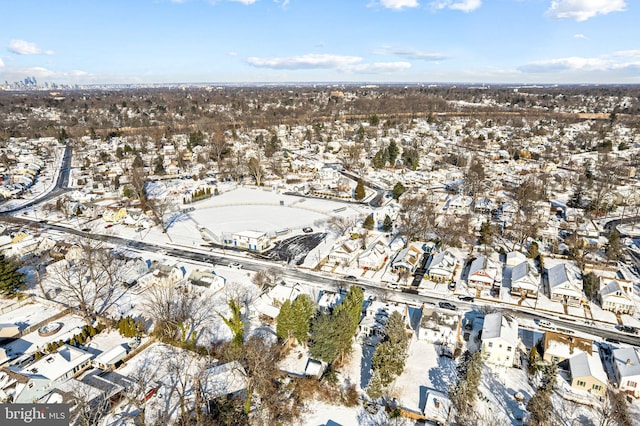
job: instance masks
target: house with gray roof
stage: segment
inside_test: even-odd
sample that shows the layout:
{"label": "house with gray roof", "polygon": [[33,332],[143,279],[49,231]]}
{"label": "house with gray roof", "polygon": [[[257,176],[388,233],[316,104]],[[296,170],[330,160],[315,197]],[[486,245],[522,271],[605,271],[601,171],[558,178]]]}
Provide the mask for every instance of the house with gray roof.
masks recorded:
{"label": "house with gray roof", "polygon": [[640,397],[640,349],[635,347],[626,347],[613,350],[612,359],[613,368],[617,385],[619,390],[624,392],[637,398]]}

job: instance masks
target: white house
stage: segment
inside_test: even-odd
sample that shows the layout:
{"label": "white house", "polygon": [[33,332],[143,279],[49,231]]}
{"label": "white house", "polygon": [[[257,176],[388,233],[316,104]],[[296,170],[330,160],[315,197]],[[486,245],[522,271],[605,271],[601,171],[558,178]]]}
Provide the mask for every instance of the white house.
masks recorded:
{"label": "white house", "polygon": [[510,266],[512,267],[524,262],[527,260],[526,256],[520,252],[515,251],[507,253],[506,258],[506,266]]}
{"label": "white house", "polygon": [[425,418],[428,422],[434,423],[438,425],[445,425],[449,423],[449,416],[452,406],[451,400],[445,394],[430,389],[426,394],[425,399],[425,406],[423,411]]}
{"label": "white house", "polygon": [[488,363],[509,367],[513,366],[515,361],[516,349],[518,345],[518,325],[516,320],[508,317],[499,312],[495,312],[485,316],[482,331],[482,345],[481,349],[483,357]]}
{"label": "white house", "polygon": [[390,255],[390,250],[384,238],[378,238],[364,251],[358,256],[357,261],[358,267],[367,270],[378,270],[384,266]]}
{"label": "white house", "polygon": [[14,403],[30,403],[41,398],[53,390],[56,385],[63,383],[88,366],[93,355],[81,349],[65,344],[55,352],[47,355],[16,372],[26,378],[26,381],[17,382],[15,390]]}
{"label": "white house", "polygon": [[548,277],[550,297],[552,301],[560,302],[564,304],[575,306],[579,306],[583,300],[583,294],[578,279],[575,272],[569,270],[566,264],[560,263],[548,269]]}
{"label": "white house", "polygon": [[446,250],[434,255],[429,265],[427,273],[429,279],[435,282],[451,282],[453,279],[455,268],[457,264],[457,260],[453,254]]}
{"label": "white house", "polygon": [[540,282],[540,275],[534,265],[532,265],[529,261],[525,261],[513,267],[511,271],[511,289],[510,294],[518,296],[525,296],[531,298],[537,299]]}
{"label": "white house", "polygon": [[607,278],[601,277],[600,279],[601,287],[598,294],[601,302],[602,309],[621,314],[626,314],[633,315],[635,312],[635,304],[632,297],[633,295],[633,286],[631,282],[626,280],[621,280],[614,278]]}
{"label": "white house", "polygon": [[380,337],[384,336],[385,326],[391,313],[395,311],[401,315],[406,325],[410,327],[409,307],[405,304],[387,303],[373,300],[369,303],[366,308],[364,317],[362,318],[358,327],[358,338],[363,339],[367,337],[376,336]]}
{"label": "white house", "polygon": [[639,349],[635,347],[623,347],[625,348],[614,349],[612,355],[613,367],[618,389],[637,398],[640,397],[640,358]]}
{"label": "white house", "polygon": [[480,256],[471,262],[468,274],[468,287],[490,288],[494,285],[497,275],[497,268],[496,264],[485,256]]}
{"label": "white house", "polygon": [[265,232],[257,231],[243,231],[232,234],[231,237],[224,237],[224,244],[235,247],[256,251],[263,251],[270,246],[269,238]]}
{"label": "white house", "polygon": [[335,264],[346,265],[344,266],[351,264],[355,259],[358,253],[360,246],[359,242],[357,240],[349,239],[344,241],[338,242],[332,247],[331,251],[328,256],[328,261]]}

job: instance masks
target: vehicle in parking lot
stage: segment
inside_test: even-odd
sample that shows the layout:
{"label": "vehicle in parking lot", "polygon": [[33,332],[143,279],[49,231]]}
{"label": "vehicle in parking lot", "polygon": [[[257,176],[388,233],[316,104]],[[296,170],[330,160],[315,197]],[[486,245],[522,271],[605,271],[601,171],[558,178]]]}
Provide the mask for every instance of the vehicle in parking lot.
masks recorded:
{"label": "vehicle in parking lot", "polygon": [[236,269],[242,269],[242,265],[240,263],[236,262],[229,263],[229,268]]}
{"label": "vehicle in parking lot", "polygon": [[344,277],[344,279],[349,280],[356,280],[358,279],[354,276],[352,275],[348,275]]}
{"label": "vehicle in parking lot", "polygon": [[448,289],[451,290],[455,290],[456,286],[456,283],[457,282],[453,281],[452,282],[448,284]]}
{"label": "vehicle in parking lot", "polygon": [[448,302],[439,302],[438,306],[442,309],[446,309],[455,311],[457,308],[456,306]]}
{"label": "vehicle in parking lot", "polygon": [[314,230],[310,227],[305,227],[301,230],[303,230],[303,232],[308,233],[312,233],[313,231]]}
{"label": "vehicle in parking lot", "polygon": [[458,299],[462,301],[471,302],[475,301],[473,296],[458,296]]}

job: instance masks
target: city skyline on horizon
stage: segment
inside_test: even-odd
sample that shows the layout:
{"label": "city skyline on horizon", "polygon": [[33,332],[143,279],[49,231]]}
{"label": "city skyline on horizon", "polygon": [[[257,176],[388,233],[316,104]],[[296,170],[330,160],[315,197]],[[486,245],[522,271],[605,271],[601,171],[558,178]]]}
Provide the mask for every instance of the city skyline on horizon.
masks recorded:
{"label": "city skyline on horizon", "polygon": [[509,85],[562,84],[640,84],[640,31],[635,23],[640,17],[640,5],[624,0],[369,0],[342,2],[331,0],[319,4],[293,0],[143,0],[132,4],[122,1],[94,4],[73,0],[62,5],[39,0],[16,2],[0,0],[0,4],[7,17],[0,39],[0,81],[15,82],[29,77],[60,84],[103,85],[134,84],[357,84],[502,84]]}

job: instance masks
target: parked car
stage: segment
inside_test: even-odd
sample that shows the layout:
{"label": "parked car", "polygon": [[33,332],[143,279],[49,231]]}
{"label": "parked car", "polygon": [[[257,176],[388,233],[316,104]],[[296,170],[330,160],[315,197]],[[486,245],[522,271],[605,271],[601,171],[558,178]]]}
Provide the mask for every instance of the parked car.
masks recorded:
{"label": "parked car", "polygon": [[453,281],[452,282],[448,284],[448,289],[451,290],[455,290],[456,286],[456,283],[457,282]]}
{"label": "parked car", "polygon": [[473,296],[458,296],[458,299],[462,301],[471,302],[475,301]]}
{"label": "parked car", "polygon": [[313,231],[314,230],[310,227],[305,227],[302,229],[304,233],[312,233]]}
{"label": "parked car", "polygon": [[236,269],[242,269],[242,265],[240,263],[236,262],[229,263],[229,268]]}
{"label": "parked car", "polygon": [[455,311],[457,308],[456,306],[448,302],[439,302],[439,307],[442,309],[446,309]]}
{"label": "parked car", "polygon": [[343,278],[346,280],[357,280],[357,277],[356,277],[352,275],[348,275]]}

